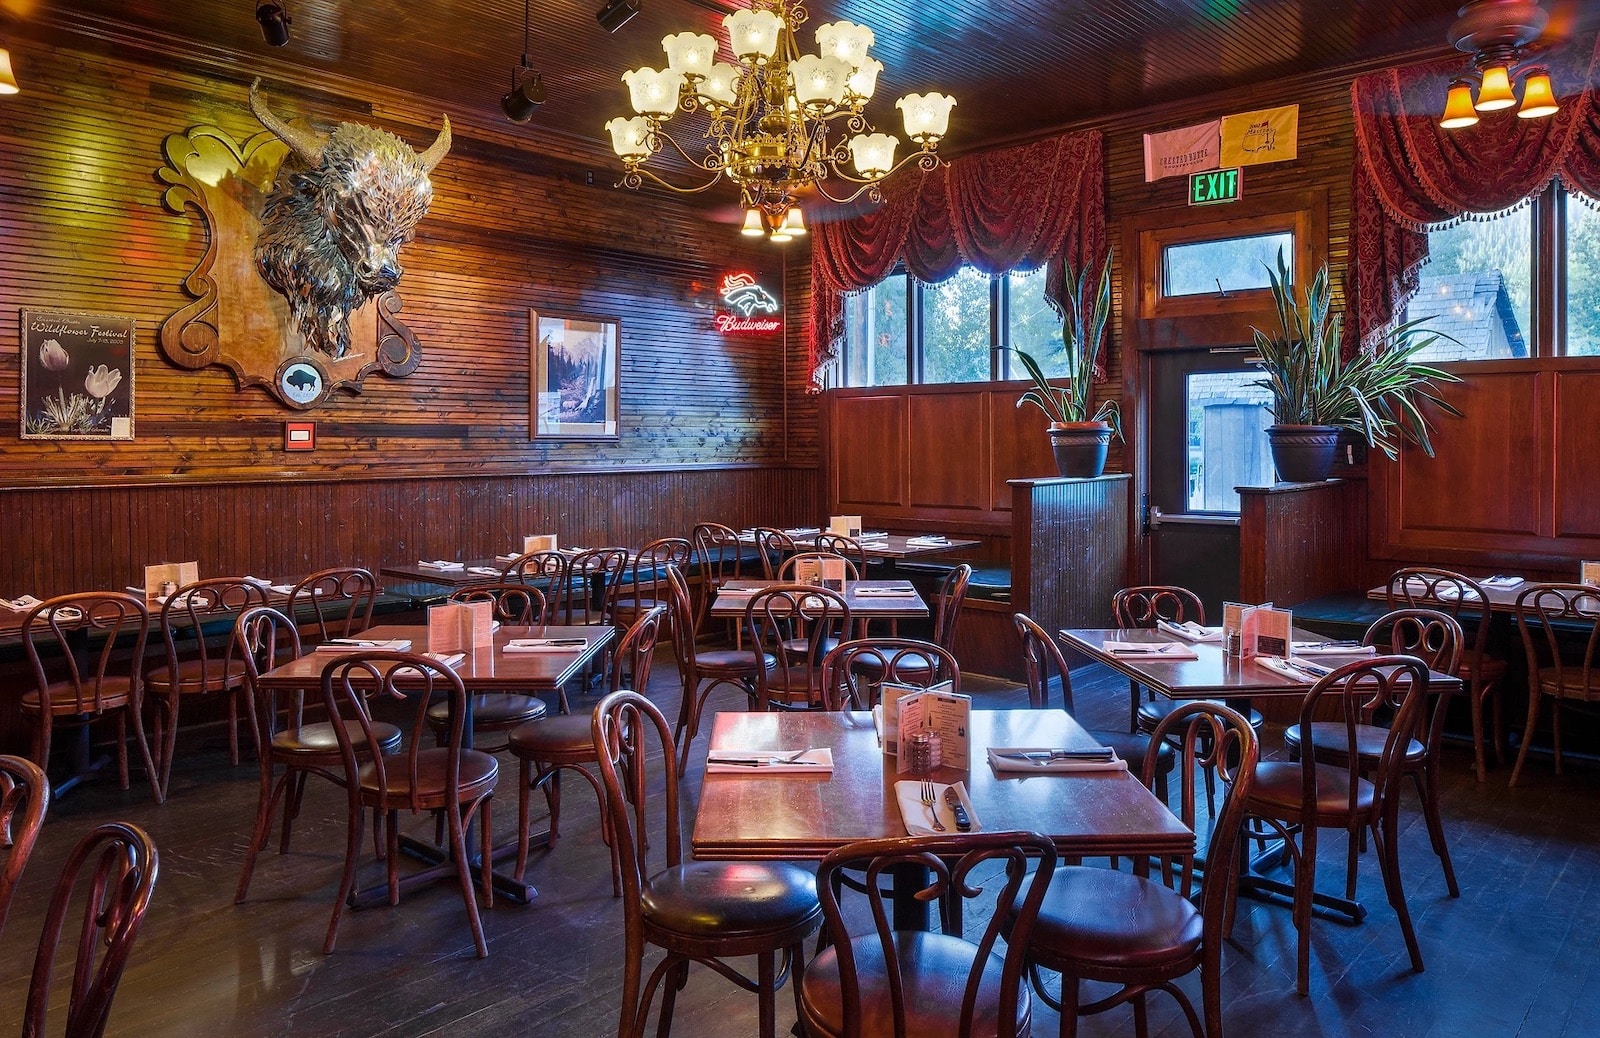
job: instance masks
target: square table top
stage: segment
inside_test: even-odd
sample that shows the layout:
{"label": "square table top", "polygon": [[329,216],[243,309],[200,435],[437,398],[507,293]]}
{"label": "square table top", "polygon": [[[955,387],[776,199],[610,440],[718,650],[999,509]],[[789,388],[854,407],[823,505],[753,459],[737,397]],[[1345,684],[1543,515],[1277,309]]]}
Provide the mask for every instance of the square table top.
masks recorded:
{"label": "square table top", "polygon": [[[899,559],[938,554],[980,545],[981,541],[974,539],[950,538],[935,544],[914,544],[908,543],[921,535],[890,534],[885,537],[856,538],[867,558]],[[814,533],[801,535],[788,535],[798,550],[810,550],[814,548],[816,538],[829,531],[821,530]],[[754,536],[741,534],[741,541],[746,544],[755,544]]]}
{"label": "square table top", "polygon": [[[906,835],[893,790],[896,775],[895,760],[881,751],[870,712],[721,712],[715,716],[707,752],[830,747],[835,765],[830,774],[706,774],[690,845],[696,858],[764,860],[819,859],[838,847],[857,840]],[[924,777],[945,783],[964,780],[983,831],[1034,830],[1051,837],[1062,855],[1192,854],[1195,835],[1131,773],[997,774],[985,760],[987,747],[1016,746],[1088,748],[1098,743],[1065,712],[1057,709],[972,711],[973,765],[968,772],[943,767]]]}
{"label": "square table top", "polygon": [[[929,616],[929,607],[909,580],[862,580],[846,582],[843,594],[853,619],[900,619],[921,618]],[[743,616],[750,597],[721,595],[720,590],[758,589],[794,584],[790,580],[728,579],[722,583],[710,609],[710,616],[735,618]],[[910,589],[912,593],[907,595],[863,596],[857,593],[863,588],[891,588]]]}

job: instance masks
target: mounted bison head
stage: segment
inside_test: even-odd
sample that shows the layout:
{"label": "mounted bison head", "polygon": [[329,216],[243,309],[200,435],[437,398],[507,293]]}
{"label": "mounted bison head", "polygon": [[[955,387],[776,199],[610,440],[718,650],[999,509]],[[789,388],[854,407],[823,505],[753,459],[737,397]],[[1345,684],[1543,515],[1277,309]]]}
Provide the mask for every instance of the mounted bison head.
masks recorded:
{"label": "mounted bison head", "polygon": [[433,200],[429,174],[448,152],[452,137],[447,116],[436,141],[420,154],[396,136],[368,126],[345,122],[326,135],[291,127],[274,115],[258,96],[259,79],[250,90],[250,108],[263,125],[291,149],[264,204],[261,229],[254,252],[258,272],[269,285],[285,297],[298,329],[309,346],[337,360],[350,349],[349,315],[371,299],[396,287],[402,274],[399,253]]}

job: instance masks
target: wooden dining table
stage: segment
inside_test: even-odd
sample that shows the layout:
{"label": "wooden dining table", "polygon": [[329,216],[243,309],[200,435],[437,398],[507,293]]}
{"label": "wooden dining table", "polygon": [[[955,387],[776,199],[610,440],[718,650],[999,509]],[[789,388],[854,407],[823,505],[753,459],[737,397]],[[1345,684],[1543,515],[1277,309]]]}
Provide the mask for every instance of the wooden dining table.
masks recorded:
{"label": "wooden dining table", "polygon": [[[842,593],[853,619],[864,621],[880,619],[917,619],[929,616],[929,607],[909,580],[847,580]],[[716,618],[738,618],[743,616],[751,596],[740,591],[757,591],[770,587],[792,585],[793,581],[784,581],[736,578],[724,581],[720,586],[710,608],[709,615]],[[872,590],[905,592],[894,594],[873,594]]]}
{"label": "wooden dining table", "polygon": [[[584,670],[616,636],[611,625],[567,626],[546,625],[529,627],[503,626],[494,632],[492,644],[474,649],[454,669],[468,692],[463,729],[465,746],[471,748],[473,695],[490,692],[554,693]],[[284,690],[319,688],[323,668],[345,654],[331,651],[309,651],[300,657],[261,675],[258,681],[262,687]],[[402,877],[402,890],[438,881],[457,882],[457,874],[447,848],[402,835],[401,849],[429,867]],[[409,640],[411,653],[430,652],[427,626],[381,625],[370,628],[359,637],[364,641]],[[504,646],[515,638],[584,639],[584,646],[556,652],[507,653]],[[496,894],[524,904],[537,898],[536,888],[498,870],[492,874]],[[352,892],[350,906],[359,908],[387,900],[386,883]],[[496,862],[515,855],[517,848],[514,842],[493,848]],[[531,835],[532,846],[548,845],[549,831]],[[469,835],[467,847],[474,846]]]}

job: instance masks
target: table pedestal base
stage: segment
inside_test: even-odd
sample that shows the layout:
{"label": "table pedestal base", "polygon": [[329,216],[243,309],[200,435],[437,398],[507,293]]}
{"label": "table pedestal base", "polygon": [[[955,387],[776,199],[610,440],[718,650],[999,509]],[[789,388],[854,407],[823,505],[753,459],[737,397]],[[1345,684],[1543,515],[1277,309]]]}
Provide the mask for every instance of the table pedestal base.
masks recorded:
{"label": "table pedestal base", "polygon": [[[1264,875],[1261,870],[1283,864],[1284,851],[1280,840],[1253,858],[1248,858],[1238,882],[1238,891],[1241,896],[1264,903],[1293,905],[1295,885]],[[1367,915],[1367,909],[1358,901],[1314,890],[1312,896],[1313,914],[1348,925],[1359,925]],[[1246,841],[1241,843],[1242,848],[1248,846]]]}
{"label": "table pedestal base", "polygon": [[[399,877],[400,893],[405,894],[436,882],[458,883],[457,871],[449,848],[435,845],[402,833],[399,839],[401,853],[425,864],[427,868]],[[519,881],[510,875],[497,870],[491,873],[491,881],[496,897],[520,904],[532,903],[538,896],[538,892],[532,884]],[[348,903],[353,910],[389,903],[387,881],[351,891]],[[518,846],[514,842],[492,848],[492,860],[496,863],[515,858]],[[549,830],[530,835],[529,848],[545,848],[549,846]],[[481,857],[473,857],[469,867],[475,882],[481,869]]]}

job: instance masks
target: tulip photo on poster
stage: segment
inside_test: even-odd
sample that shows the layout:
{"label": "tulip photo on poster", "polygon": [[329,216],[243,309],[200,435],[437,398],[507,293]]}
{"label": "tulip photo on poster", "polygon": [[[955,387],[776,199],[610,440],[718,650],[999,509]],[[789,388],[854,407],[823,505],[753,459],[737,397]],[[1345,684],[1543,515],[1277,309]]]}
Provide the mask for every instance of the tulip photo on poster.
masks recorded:
{"label": "tulip photo on poster", "polygon": [[104,439],[131,440],[133,436],[133,350],[137,319],[125,316],[23,309],[21,313],[21,434],[24,439]]}

